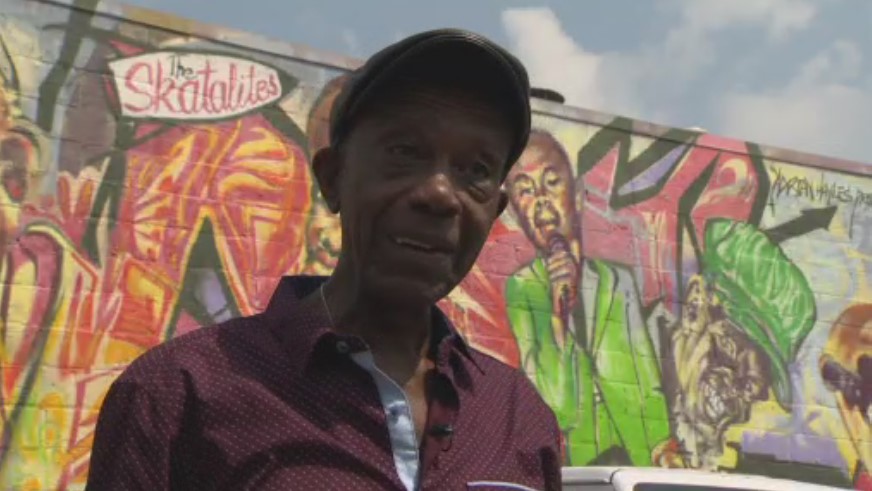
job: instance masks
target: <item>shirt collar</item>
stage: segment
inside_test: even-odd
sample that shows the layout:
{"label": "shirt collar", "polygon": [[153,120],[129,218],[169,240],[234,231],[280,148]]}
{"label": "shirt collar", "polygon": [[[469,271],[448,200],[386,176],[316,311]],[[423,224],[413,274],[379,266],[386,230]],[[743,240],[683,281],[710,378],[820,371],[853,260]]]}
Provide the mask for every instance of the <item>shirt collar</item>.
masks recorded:
{"label": "shirt collar", "polygon": [[[300,275],[282,277],[270,301],[264,314],[272,331],[279,339],[283,347],[291,356],[292,363],[301,370],[308,366],[314,354],[326,345],[336,346],[337,342],[344,341],[350,352],[366,350],[366,345],[358,338],[340,334],[332,330],[330,317],[321,299],[313,295],[329,277]],[[435,305],[432,312],[433,326],[431,345],[431,356],[438,363],[445,360],[454,350],[471,362],[479,371],[484,372],[481,366],[472,355],[472,350],[444,313]]]}

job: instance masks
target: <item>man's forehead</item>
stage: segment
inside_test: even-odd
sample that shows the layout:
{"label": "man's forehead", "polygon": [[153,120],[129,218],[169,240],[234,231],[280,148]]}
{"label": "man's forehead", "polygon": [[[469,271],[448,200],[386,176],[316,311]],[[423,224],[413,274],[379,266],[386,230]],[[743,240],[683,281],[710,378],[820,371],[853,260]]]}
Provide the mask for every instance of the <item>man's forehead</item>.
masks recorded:
{"label": "man's forehead", "polygon": [[437,84],[410,81],[410,82],[393,85],[386,90],[379,91],[362,110],[362,113],[372,116],[377,116],[390,112],[414,113],[419,112],[427,114],[436,107],[462,110],[458,112],[476,116],[491,117],[501,117],[503,111],[497,103],[489,101],[474,91],[461,87],[442,86]]}

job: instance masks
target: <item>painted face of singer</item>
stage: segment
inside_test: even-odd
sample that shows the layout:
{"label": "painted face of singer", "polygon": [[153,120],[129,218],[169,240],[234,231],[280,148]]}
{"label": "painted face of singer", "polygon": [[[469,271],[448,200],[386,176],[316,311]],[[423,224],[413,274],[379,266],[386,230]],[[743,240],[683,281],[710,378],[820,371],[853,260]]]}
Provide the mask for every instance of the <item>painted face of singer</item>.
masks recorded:
{"label": "painted face of singer", "polygon": [[576,304],[581,270],[581,243],[577,227],[576,190],[569,158],[562,146],[552,135],[544,131],[534,130],[531,134],[526,148],[507,178],[508,195],[513,211],[525,233],[545,262],[549,277],[555,312],[562,324],[554,326],[557,339],[562,338],[570,312]]}
{"label": "painted face of singer", "polygon": [[572,243],[576,238],[574,181],[569,160],[559,143],[549,134],[534,130],[530,137],[529,144],[509,175],[507,184],[512,207],[527,235],[539,251],[545,252],[552,248],[556,241]]}

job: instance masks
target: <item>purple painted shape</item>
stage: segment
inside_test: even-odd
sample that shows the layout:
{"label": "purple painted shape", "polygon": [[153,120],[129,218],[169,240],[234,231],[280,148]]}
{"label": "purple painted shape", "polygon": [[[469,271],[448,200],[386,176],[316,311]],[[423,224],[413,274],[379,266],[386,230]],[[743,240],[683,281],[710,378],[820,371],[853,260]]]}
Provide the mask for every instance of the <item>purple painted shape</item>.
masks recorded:
{"label": "purple painted shape", "polygon": [[750,453],[770,455],[780,460],[786,461],[824,465],[846,470],[846,464],[832,435],[818,435],[810,426],[822,415],[814,412],[808,413],[802,410],[807,402],[804,393],[796,388],[801,387],[802,371],[795,365],[791,365],[790,372],[795,396],[794,405],[795,409],[786,423],[786,427],[775,429],[767,433],[744,433],[742,441],[742,451]]}
{"label": "purple painted shape", "polygon": [[208,313],[214,322],[222,322],[228,320],[233,317],[233,311],[231,301],[226,297],[218,276],[215,271],[203,269],[191,272],[194,285],[195,296]]}
{"label": "purple painted shape", "polygon": [[668,153],[662,158],[640,174],[630,181],[624,184],[618,191],[618,196],[622,196],[631,192],[645,189],[654,185],[674,167],[681,155],[684,154],[687,145],[680,145]]}
{"label": "purple painted shape", "polygon": [[[700,272],[700,258],[697,258],[692,248],[689,247],[684,249],[684,256],[681,260],[682,267],[681,272],[682,278],[680,278],[681,284],[686,287],[689,283],[691,278]],[[683,241],[683,230],[681,238]]]}
{"label": "purple painted shape", "polygon": [[845,469],[846,464],[834,440],[830,438],[799,434],[785,434],[772,432],[763,434],[743,434],[742,448],[743,452],[764,455],[769,455],[781,461],[816,464]]}

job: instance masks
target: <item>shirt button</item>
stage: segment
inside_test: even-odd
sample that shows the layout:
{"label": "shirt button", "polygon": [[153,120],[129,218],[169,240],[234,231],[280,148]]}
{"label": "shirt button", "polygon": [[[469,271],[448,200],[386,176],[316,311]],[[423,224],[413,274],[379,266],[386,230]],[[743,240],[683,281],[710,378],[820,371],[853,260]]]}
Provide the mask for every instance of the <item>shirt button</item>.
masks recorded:
{"label": "shirt button", "polygon": [[341,340],[336,343],[336,348],[337,352],[341,354],[345,354],[349,353],[350,349],[349,344],[345,341]]}

